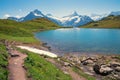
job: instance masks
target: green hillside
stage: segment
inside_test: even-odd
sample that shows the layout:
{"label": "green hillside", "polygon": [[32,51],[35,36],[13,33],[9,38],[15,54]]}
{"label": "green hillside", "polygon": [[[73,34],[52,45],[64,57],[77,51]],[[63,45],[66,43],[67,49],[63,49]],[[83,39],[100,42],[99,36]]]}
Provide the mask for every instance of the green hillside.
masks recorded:
{"label": "green hillside", "polygon": [[35,19],[30,21],[22,22],[18,22],[10,20],[4,19],[0,19],[0,39],[15,40],[15,41],[26,42],[31,42],[29,43],[33,42],[37,42],[37,41],[34,37],[33,32],[44,30],[47,30],[59,28],[59,26],[52,22],[46,19],[42,18],[38,19]]}
{"label": "green hillside", "polygon": [[1,40],[0,42],[0,80],[8,80],[8,72],[7,68],[8,64],[8,53],[5,46],[2,42]]}
{"label": "green hillside", "polygon": [[120,16],[109,16],[99,21],[89,23],[83,26],[81,26],[79,27],[86,28],[120,28]]}

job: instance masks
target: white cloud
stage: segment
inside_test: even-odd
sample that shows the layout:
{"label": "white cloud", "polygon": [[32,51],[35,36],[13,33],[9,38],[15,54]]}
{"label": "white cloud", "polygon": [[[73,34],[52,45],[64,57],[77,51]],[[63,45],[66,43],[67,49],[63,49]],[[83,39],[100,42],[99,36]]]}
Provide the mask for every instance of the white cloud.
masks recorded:
{"label": "white cloud", "polygon": [[10,16],[9,14],[5,14],[4,17],[5,18],[11,17]]}

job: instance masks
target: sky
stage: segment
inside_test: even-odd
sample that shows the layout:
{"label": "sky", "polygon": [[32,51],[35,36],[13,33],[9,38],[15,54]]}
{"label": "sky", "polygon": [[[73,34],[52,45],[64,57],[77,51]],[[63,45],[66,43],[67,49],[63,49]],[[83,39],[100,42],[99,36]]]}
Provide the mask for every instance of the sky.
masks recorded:
{"label": "sky", "polygon": [[95,14],[99,14],[110,13],[112,11],[120,11],[120,0],[0,0],[0,18],[5,18],[10,16],[14,16],[19,17],[27,15],[29,12],[34,10],[37,9],[41,11],[45,14],[48,14],[49,13],[55,16],[61,17],[67,15],[68,15],[74,11],[77,11],[79,14],[84,15],[89,15],[94,13]]}

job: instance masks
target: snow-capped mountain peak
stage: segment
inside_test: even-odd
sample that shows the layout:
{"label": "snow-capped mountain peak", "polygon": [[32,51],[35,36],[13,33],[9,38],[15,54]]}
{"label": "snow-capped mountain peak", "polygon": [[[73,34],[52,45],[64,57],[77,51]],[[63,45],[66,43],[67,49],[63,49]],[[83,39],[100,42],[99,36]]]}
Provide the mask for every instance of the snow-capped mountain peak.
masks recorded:
{"label": "snow-capped mountain peak", "polygon": [[61,21],[61,26],[67,27],[72,26],[77,27],[81,25],[83,25],[87,23],[92,21],[92,20],[89,16],[85,16],[79,15],[75,10],[73,13],[67,16],[65,16],[61,18],[59,18],[60,23]]}
{"label": "snow-capped mountain peak", "polygon": [[77,12],[75,11],[70,15],[73,16],[79,16]]}
{"label": "snow-capped mountain peak", "polygon": [[23,21],[31,20],[37,18],[41,18],[46,16],[40,11],[36,9],[35,10],[30,12],[29,14],[25,16]]}
{"label": "snow-capped mountain peak", "polygon": [[35,9],[35,10],[30,13],[32,13],[36,16],[40,16],[43,17],[44,16],[41,11],[40,11],[37,9]]}
{"label": "snow-capped mountain peak", "polygon": [[92,14],[90,15],[91,19],[93,19],[94,21],[98,21],[102,19],[103,19],[103,18],[108,16],[108,14]]}
{"label": "snow-capped mountain peak", "polygon": [[68,16],[64,16],[63,18],[70,17],[79,16],[79,14],[75,11],[73,12],[69,15]]}
{"label": "snow-capped mountain peak", "polygon": [[10,19],[15,20],[19,22],[22,21],[26,21],[38,18],[47,18],[47,19],[52,21],[53,22],[54,22],[59,25],[66,27],[70,27],[68,26],[72,27],[71,26],[77,27],[81,25],[87,24],[87,23],[92,21],[92,19],[88,16],[84,16],[80,15],[75,11],[69,15],[67,16],[61,17],[61,18],[54,16],[50,14],[45,15],[40,11],[38,9],[34,9],[36,10],[30,12],[29,14],[24,17],[19,19],[15,17],[9,18]]}

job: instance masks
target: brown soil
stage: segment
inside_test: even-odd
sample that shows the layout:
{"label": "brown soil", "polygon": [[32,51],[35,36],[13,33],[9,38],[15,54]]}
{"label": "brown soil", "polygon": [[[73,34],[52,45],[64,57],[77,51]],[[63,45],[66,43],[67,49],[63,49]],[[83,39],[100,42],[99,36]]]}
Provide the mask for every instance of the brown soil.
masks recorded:
{"label": "brown soil", "polygon": [[17,51],[17,50],[13,50],[11,51],[13,55],[19,55],[15,57],[10,57],[9,62],[8,69],[9,67],[9,73],[10,71],[8,78],[8,80],[27,80],[26,76],[26,72],[24,68],[23,67],[24,59],[28,56],[25,54],[23,54]]}

